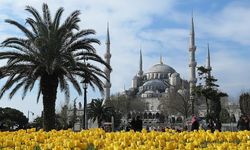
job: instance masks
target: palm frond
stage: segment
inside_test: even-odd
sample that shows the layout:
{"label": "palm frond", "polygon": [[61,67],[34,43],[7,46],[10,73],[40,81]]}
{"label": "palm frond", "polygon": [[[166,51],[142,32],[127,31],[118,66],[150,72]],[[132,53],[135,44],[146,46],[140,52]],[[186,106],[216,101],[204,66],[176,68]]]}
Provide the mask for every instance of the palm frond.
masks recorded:
{"label": "palm frond", "polygon": [[64,10],[63,8],[59,8],[56,13],[53,23],[53,25],[55,28],[55,30],[58,29],[60,21],[61,16]]}
{"label": "palm frond", "polygon": [[49,9],[47,4],[45,3],[44,3],[42,8],[43,12],[43,16],[44,14],[43,18],[45,23],[49,26],[52,24],[51,19],[51,17]]}
{"label": "palm frond", "polygon": [[9,99],[13,99],[12,98],[18,90],[22,87],[25,82],[26,81],[21,81],[23,82],[18,83],[12,90],[9,95]]}
{"label": "palm frond", "polygon": [[35,21],[31,18],[27,18],[26,21],[26,23],[30,25],[32,29],[32,30],[35,34],[37,37],[38,33],[38,30],[36,25],[37,25]]}
{"label": "palm frond", "polygon": [[26,9],[25,10],[32,14],[36,19],[37,22],[42,22],[42,18],[41,17],[36,9],[30,6],[26,6]]}
{"label": "palm frond", "polygon": [[4,21],[10,24],[14,25],[20,29],[29,39],[34,39],[35,37],[32,32],[31,32],[26,28],[22,25],[15,21],[13,20],[7,19]]}

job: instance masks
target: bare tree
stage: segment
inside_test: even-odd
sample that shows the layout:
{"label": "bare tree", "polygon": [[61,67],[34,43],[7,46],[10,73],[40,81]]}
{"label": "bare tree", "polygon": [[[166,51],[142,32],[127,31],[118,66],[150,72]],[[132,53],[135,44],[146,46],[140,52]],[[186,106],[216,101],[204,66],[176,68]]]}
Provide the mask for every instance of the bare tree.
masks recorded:
{"label": "bare tree", "polygon": [[242,93],[239,98],[239,102],[241,111],[242,114],[250,116],[250,94],[248,93]]}
{"label": "bare tree", "polygon": [[143,112],[145,109],[145,103],[141,98],[129,96],[122,94],[124,95],[120,95],[119,94],[115,95],[112,95],[109,101],[106,102],[108,106],[112,106],[113,107],[118,111],[123,114],[127,114],[132,111],[141,112]]}
{"label": "bare tree", "polygon": [[183,89],[179,91],[178,92],[173,90],[168,92],[168,94],[160,99],[161,106],[160,110],[165,114],[167,114],[167,115],[180,113],[182,115],[186,118],[190,115],[191,115],[191,103],[189,97],[188,91],[187,91]]}

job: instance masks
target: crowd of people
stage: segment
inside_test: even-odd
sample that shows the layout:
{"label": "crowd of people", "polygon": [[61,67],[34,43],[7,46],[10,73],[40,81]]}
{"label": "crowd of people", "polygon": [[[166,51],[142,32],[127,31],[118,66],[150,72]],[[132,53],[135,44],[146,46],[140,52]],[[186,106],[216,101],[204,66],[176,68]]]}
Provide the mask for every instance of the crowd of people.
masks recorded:
{"label": "crowd of people", "polygon": [[[211,130],[211,132],[214,132],[215,130],[222,131],[222,124],[220,120],[219,119],[209,118],[208,119],[206,123],[205,124],[205,120],[201,120],[200,118],[193,115],[191,121],[191,128],[188,128],[188,125],[186,125],[181,129],[174,126],[168,127],[154,127],[146,126],[146,130],[149,131],[153,130],[158,131],[165,131],[165,128],[169,128],[174,129],[178,131],[186,131],[191,130],[191,131],[203,129],[201,130]],[[131,130],[138,131],[140,132],[143,128],[143,122],[139,115],[138,117],[133,118],[125,128],[122,129],[125,129],[127,131]],[[250,124],[249,120],[247,116],[241,116],[239,120],[238,121],[237,127],[239,131],[246,130],[250,130]]]}
{"label": "crowd of people", "polygon": [[202,129],[205,130],[211,130],[211,132],[214,132],[216,130],[221,131],[222,125],[221,121],[219,119],[215,119],[215,120],[211,118],[208,119],[208,123],[207,126],[200,125],[198,118],[195,116],[192,117],[191,131]]}
{"label": "crowd of people", "polygon": [[130,130],[139,131],[140,132],[141,131],[143,127],[143,123],[140,117],[141,116],[137,116],[137,117],[132,119],[130,123],[130,127],[129,125]]}

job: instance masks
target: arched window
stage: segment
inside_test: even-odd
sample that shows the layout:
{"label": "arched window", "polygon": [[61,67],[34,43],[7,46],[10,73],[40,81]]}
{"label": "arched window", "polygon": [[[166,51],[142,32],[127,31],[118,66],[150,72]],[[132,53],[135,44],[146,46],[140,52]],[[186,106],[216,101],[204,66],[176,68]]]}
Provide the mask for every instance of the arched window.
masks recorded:
{"label": "arched window", "polygon": [[146,112],[144,114],[144,119],[147,119],[148,116]]}
{"label": "arched window", "polygon": [[148,116],[149,119],[152,119],[153,115],[152,117],[152,113],[149,113]]}
{"label": "arched window", "polygon": [[157,111],[156,115],[156,119],[159,119],[160,115]]}

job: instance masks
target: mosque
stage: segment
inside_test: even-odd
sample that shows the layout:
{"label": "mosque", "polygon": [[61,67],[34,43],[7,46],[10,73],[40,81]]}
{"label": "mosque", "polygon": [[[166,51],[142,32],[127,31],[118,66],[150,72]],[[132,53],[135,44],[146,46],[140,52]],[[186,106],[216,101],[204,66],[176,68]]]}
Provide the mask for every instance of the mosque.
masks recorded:
{"label": "mosque", "polygon": [[[198,111],[198,107],[194,101],[195,97],[193,93],[194,93],[194,88],[196,85],[197,80],[196,75],[196,64],[195,53],[196,49],[195,40],[194,22],[192,16],[191,21],[191,25],[189,47],[189,64],[190,76],[189,80],[185,80],[181,78],[179,73],[172,67],[164,63],[161,55],[159,63],[155,64],[146,71],[143,71],[143,57],[140,49],[139,66],[138,73],[133,77],[132,81],[132,85],[130,89],[124,91],[123,94],[130,96],[135,96],[141,99],[145,102],[146,107],[143,113],[135,111],[131,112],[127,115],[129,119],[139,115],[143,118],[144,124],[151,124],[159,122],[161,117],[167,117],[162,111],[162,99],[171,103],[175,101],[175,99],[171,98],[171,95],[179,95],[183,98],[184,97],[189,97],[185,100],[193,106],[192,114],[194,111]],[[110,64],[110,60],[111,56],[110,51],[110,45],[109,28],[107,31],[106,51],[105,58],[107,63]],[[105,87],[104,99],[106,100],[110,99],[110,91],[111,83],[106,81],[104,88]],[[206,67],[211,69],[210,64],[210,58],[209,49],[208,47],[207,65]],[[105,72],[109,80],[111,72],[107,69],[105,69]],[[175,114],[167,114],[170,115],[177,115]]]}
{"label": "mosque", "polygon": [[[135,101],[136,100],[141,99],[145,105],[143,113],[136,110],[134,110],[123,116],[124,120],[130,121],[134,117],[139,116],[142,118],[144,126],[152,126],[159,125],[159,123],[165,123],[173,118],[177,121],[179,117],[183,120],[187,115],[185,116],[179,113],[173,112],[166,110],[170,108],[174,105],[179,105],[179,103],[176,103],[177,98],[175,96],[173,99],[173,95],[178,96],[189,105],[189,115],[194,114],[201,116],[206,116],[206,105],[199,100],[194,94],[194,89],[196,85],[197,81],[196,74],[196,69],[197,63],[195,57],[196,46],[195,43],[195,34],[193,16],[191,19],[191,25],[189,41],[189,65],[187,66],[187,70],[189,67],[189,80],[182,79],[180,74],[172,67],[164,63],[161,55],[160,58],[159,63],[152,65],[147,71],[143,72],[143,57],[140,49],[139,61],[139,65],[138,72],[134,76],[132,80],[132,84],[130,88],[121,92],[123,95],[127,96],[136,97]],[[110,99],[110,91],[111,85],[110,81],[111,75],[111,71],[107,68],[104,69],[108,81],[105,82],[104,87],[104,103]],[[110,47],[110,43],[109,26],[107,29],[106,48],[106,52],[104,56],[106,63],[110,65],[111,54]],[[213,69],[210,65],[210,54],[209,47],[208,45],[207,54],[206,65],[205,67],[211,71]],[[89,120],[88,127],[97,127],[97,123]],[[239,108],[237,107],[230,113],[232,114],[236,112],[239,114]],[[168,105],[171,104],[173,105],[169,107],[164,107],[164,103]],[[81,123],[79,121],[77,124],[80,130]],[[79,112],[84,109],[79,108]],[[231,107],[230,105],[226,105],[226,107]],[[81,117],[82,113],[77,116]],[[237,118],[240,115],[236,115]]]}

